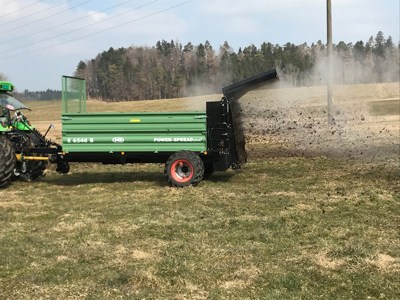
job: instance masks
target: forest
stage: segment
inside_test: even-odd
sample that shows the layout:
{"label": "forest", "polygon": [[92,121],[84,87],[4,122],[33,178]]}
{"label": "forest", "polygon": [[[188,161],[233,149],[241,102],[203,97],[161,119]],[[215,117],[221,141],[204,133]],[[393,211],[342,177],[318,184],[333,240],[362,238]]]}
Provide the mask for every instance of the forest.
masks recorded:
{"label": "forest", "polygon": [[[79,62],[74,76],[86,78],[89,96],[111,101],[175,98],[208,93],[219,93],[222,86],[275,67],[283,80],[294,86],[320,85],[325,83],[327,47],[320,41],[309,45],[305,44],[297,45],[288,42],[282,46],[264,42],[260,46],[250,45],[236,51],[226,42],[216,50],[208,41],[196,45],[189,43],[183,45],[177,41],[169,41],[161,40],[154,47],[142,46],[144,47],[132,46],[128,48],[110,49],[99,54],[94,59]],[[346,43],[342,41],[334,45],[335,63],[335,84],[344,84],[399,81],[399,44],[395,44],[390,36],[385,38],[384,33],[380,31],[366,42]]]}

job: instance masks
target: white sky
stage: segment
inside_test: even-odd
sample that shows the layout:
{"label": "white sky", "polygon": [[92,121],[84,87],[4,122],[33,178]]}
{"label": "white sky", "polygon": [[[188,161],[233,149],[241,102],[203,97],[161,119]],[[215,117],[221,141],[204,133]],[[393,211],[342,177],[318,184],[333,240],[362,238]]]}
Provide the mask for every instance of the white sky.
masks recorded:
{"label": "white sky", "polygon": [[[72,75],[79,61],[94,58],[97,54],[110,48],[148,45],[153,46],[159,40],[177,40],[184,45],[190,41],[195,45],[209,40],[216,51],[225,40],[236,50],[252,44],[259,46],[263,41],[282,45],[288,42],[298,44],[306,42],[310,44],[319,40],[326,42],[326,0],[245,0],[70,0],[0,0],[0,22],[1,26],[0,55],[0,72],[6,75],[17,87],[20,92],[26,89],[33,90],[60,89],[61,75]],[[375,36],[378,31],[383,31],[386,37],[391,35],[395,43],[399,42],[400,20],[400,0],[332,0],[334,42],[344,41],[348,43],[360,40],[367,41],[371,35]]]}

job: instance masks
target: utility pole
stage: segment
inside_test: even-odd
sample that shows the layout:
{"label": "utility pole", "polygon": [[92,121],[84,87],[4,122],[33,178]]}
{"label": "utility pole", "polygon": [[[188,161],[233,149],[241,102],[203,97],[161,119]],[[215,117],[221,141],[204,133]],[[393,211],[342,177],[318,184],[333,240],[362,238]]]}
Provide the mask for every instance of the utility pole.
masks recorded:
{"label": "utility pole", "polygon": [[328,118],[328,124],[333,124],[334,122],[333,112],[334,108],[333,99],[333,84],[334,78],[333,73],[333,55],[332,32],[332,21],[331,4],[331,0],[327,0],[327,36],[328,58],[328,79],[327,98],[328,104],[327,110]]}

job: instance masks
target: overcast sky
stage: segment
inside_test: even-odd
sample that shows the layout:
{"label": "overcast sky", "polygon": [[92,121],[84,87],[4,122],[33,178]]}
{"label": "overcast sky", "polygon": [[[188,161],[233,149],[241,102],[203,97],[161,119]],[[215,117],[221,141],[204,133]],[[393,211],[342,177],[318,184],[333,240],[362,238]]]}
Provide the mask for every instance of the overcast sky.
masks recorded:
{"label": "overcast sky", "polygon": [[[19,91],[26,89],[33,90],[60,89],[61,75],[72,75],[79,61],[93,58],[99,53],[112,47],[116,48],[142,45],[153,46],[159,40],[177,40],[183,44],[191,42],[195,45],[209,40],[212,46],[216,49],[226,41],[236,50],[252,44],[259,46],[263,41],[282,45],[288,42],[299,44],[306,42],[310,44],[321,40],[326,44],[326,0],[200,0],[42,0],[0,0],[1,9],[0,72],[6,75],[9,80],[15,83]],[[378,31],[384,31],[385,37],[392,36],[395,43],[399,42],[400,20],[399,22],[400,0],[332,0],[333,10],[334,42],[344,41],[348,43],[360,40],[367,41],[371,35],[375,36]]]}

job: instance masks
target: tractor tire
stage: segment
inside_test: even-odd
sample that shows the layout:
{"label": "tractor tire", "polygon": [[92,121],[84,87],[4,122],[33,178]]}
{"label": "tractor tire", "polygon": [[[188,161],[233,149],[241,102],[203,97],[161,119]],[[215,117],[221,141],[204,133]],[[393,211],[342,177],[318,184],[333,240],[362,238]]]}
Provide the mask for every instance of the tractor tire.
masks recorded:
{"label": "tractor tire", "polygon": [[180,187],[185,187],[191,185],[197,184],[203,179],[204,173],[204,164],[201,158],[196,153],[188,151],[181,151],[175,153],[170,156],[165,165],[164,173],[167,178],[168,182],[173,186]]}
{"label": "tractor tire", "polygon": [[10,141],[4,136],[0,136],[0,188],[7,186],[10,182],[16,166],[16,158],[14,150]]}

